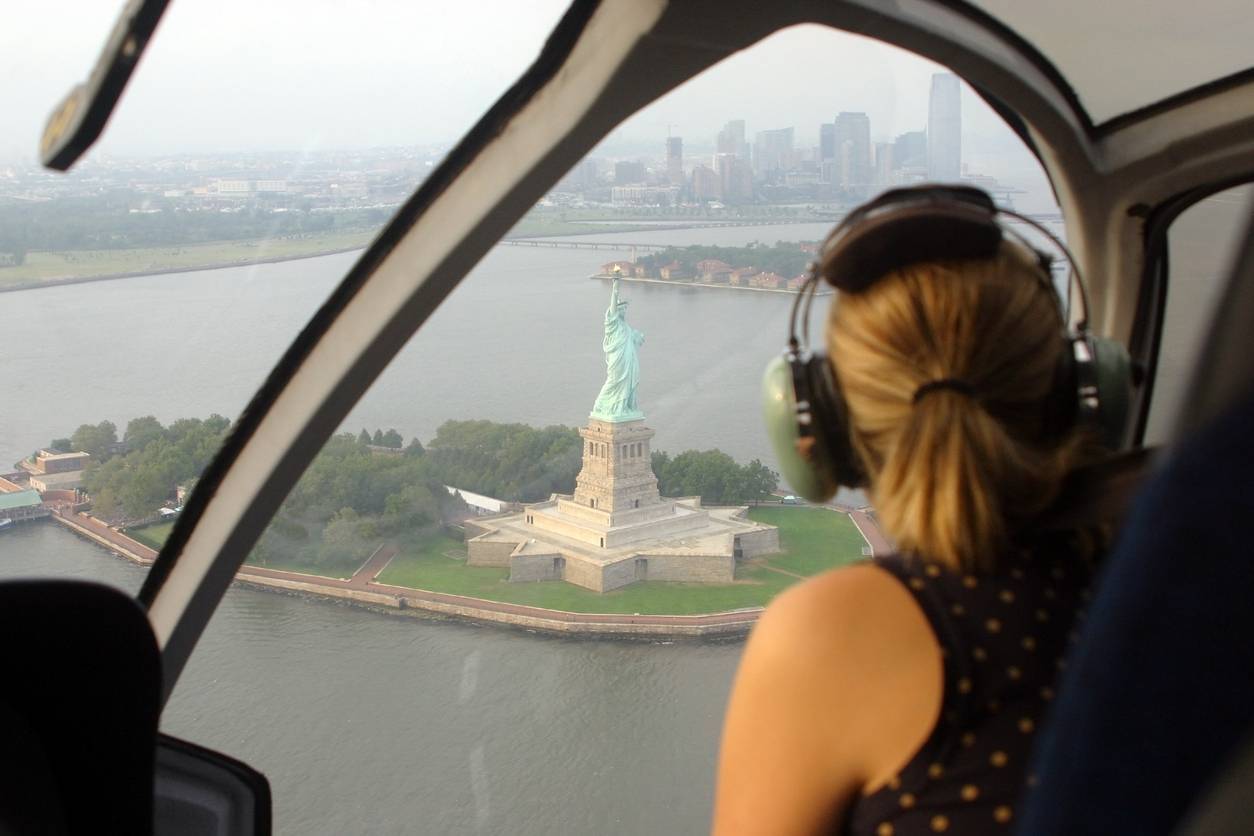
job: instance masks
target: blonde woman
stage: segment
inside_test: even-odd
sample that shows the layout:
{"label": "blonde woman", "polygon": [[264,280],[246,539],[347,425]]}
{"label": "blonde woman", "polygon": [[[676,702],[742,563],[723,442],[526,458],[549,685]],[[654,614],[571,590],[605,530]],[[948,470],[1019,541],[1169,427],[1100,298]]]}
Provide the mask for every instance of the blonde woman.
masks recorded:
{"label": "blonde woman", "polygon": [[1073,349],[1048,272],[1030,249],[1009,240],[984,241],[987,257],[910,261],[910,248],[966,251],[951,238],[979,232],[929,217],[926,205],[911,225],[890,219],[860,256],[839,242],[826,246],[820,273],[846,291],[835,271],[888,259],[890,269],[860,277],[833,305],[825,334],[833,386],[842,399],[848,439],[883,527],[901,553],[830,572],[797,585],[772,603],[751,635],[730,698],[721,750],[714,824],[715,834],[975,834],[1012,832],[1021,795],[1033,782],[1026,769],[1034,733],[1046,711],[1090,571],[1089,554],[1067,533],[1042,534],[1035,525],[1080,455],[1075,420],[1058,427],[1057,413],[1073,410],[1076,391],[1067,374]]}

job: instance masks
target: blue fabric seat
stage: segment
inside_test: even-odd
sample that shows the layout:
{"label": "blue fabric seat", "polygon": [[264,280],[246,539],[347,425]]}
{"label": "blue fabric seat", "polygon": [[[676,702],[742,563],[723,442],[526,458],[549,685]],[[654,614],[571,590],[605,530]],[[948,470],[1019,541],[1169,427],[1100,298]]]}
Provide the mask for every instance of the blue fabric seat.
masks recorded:
{"label": "blue fabric seat", "polygon": [[1253,394],[1178,449],[1144,488],[1103,571],[1083,626],[1083,637],[1069,659],[1052,717],[1038,741],[1034,787],[1027,792],[1019,834],[1137,834],[1141,836],[1171,833],[1241,745],[1254,717],[1254,399]]}

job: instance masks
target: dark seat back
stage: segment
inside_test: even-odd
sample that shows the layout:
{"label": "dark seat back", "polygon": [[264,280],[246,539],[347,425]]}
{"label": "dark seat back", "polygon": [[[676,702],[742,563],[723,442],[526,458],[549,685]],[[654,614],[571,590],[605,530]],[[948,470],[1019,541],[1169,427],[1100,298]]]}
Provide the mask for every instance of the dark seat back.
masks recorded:
{"label": "dark seat back", "polygon": [[56,580],[25,580],[0,583],[0,634],[3,638],[0,704],[0,832],[65,834],[112,833],[143,834],[152,833],[154,756],[160,705],[160,656],[146,615],[134,600],[118,590],[92,583]]}
{"label": "dark seat back", "polygon": [[1038,743],[1036,787],[1028,793],[1020,834],[1170,834],[1230,757],[1254,719],[1254,564],[1250,522],[1254,520],[1254,398],[1252,394],[1174,453],[1143,491],[1100,578],[1097,595],[1083,624],[1084,637],[1068,665],[1055,710]]}

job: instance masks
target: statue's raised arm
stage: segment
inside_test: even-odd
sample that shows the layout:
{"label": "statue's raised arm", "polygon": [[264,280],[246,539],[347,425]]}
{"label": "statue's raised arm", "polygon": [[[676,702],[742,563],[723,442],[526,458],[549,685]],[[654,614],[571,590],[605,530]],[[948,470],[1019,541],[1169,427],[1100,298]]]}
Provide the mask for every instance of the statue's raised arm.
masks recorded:
{"label": "statue's raised arm", "polygon": [[625,321],[625,315],[621,309],[624,303],[620,302],[620,295],[619,291],[621,274],[615,271],[612,281],[612,285],[610,301],[606,313],[606,320],[607,324],[611,319],[623,318]]}
{"label": "statue's raised arm", "polygon": [[643,342],[643,334],[627,325],[625,313],[626,301],[620,298],[620,275],[617,271],[613,277],[610,301],[605,314],[605,329],[603,345],[607,370],[606,380],[598,396],[592,412],[592,417],[610,421],[634,420],[644,417],[637,404],[636,391],[639,380],[638,348]]}

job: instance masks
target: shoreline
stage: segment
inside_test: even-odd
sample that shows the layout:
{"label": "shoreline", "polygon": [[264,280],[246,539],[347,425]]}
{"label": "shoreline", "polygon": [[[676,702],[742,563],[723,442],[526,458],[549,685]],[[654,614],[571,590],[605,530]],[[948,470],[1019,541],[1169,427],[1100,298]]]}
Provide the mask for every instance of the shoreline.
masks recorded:
{"label": "shoreline", "polygon": [[[637,277],[620,276],[620,280],[625,283],[637,283],[679,287],[689,287],[782,294],[792,296],[797,295],[801,291],[782,288],[767,288],[725,284],[719,284],[686,280],[673,280]],[[821,287],[814,292],[815,297],[832,295],[834,291],[825,287]],[[616,277],[609,274],[594,274],[588,277],[594,280],[612,280]]]}
{"label": "shoreline", "polygon": [[355,246],[322,250],[305,254],[263,257],[252,259],[210,263],[192,266],[175,268],[159,268],[86,276],[68,277],[29,281],[0,285],[0,293],[34,290],[52,287],[120,280],[124,279],[194,272],[296,261],[365,250],[364,246]]}
{"label": "shoreline", "polygon": [[[578,613],[496,601],[374,582],[393,556],[383,554],[383,545],[348,579],[343,579],[243,565],[231,582],[270,591],[349,604],[388,613],[416,617],[453,619],[556,635],[652,640],[684,638],[744,638],[765,609],[757,607],[694,615],[631,615],[611,613]],[[87,514],[66,515],[54,512],[51,519],[122,558],[143,566],[151,566],[158,552]]]}
{"label": "shoreline", "polygon": [[[368,247],[368,243],[360,246],[340,247],[293,255],[271,256],[214,262],[182,267],[167,267],[91,275],[27,280],[0,285],[0,293],[28,291],[46,288],[145,277],[279,263],[363,251]],[[631,229],[615,232],[666,231],[699,228],[712,228],[812,223],[817,221],[773,221],[718,222],[694,223],[690,225],[632,225]],[[521,240],[587,236],[610,231],[606,229],[590,228],[586,231],[559,233],[539,232],[513,236],[508,240]],[[764,288],[738,288],[736,289],[771,290]],[[721,285],[702,285],[712,287],[724,287]],[[631,244],[624,244],[624,249],[629,249]],[[774,292],[795,293],[787,290]],[[665,284],[672,282],[653,280]]]}

